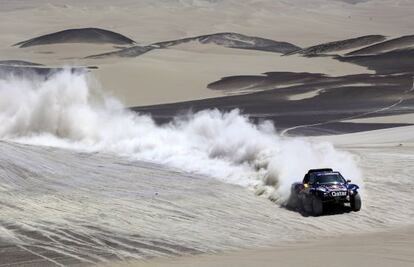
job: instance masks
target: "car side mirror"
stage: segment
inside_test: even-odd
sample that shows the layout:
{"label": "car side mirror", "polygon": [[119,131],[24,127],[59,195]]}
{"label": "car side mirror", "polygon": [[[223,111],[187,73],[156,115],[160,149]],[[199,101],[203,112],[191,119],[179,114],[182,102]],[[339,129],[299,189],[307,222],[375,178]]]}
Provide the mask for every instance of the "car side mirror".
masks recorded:
{"label": "car side mirror", "polygon": [[352,181],[349,179],[347,179],[346,182],[349,183]]}

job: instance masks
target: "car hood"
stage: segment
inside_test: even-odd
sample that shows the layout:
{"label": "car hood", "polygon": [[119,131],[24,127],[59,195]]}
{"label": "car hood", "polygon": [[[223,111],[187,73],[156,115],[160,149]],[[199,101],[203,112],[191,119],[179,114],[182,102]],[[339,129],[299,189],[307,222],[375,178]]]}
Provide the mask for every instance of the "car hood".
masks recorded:
{"label": "car hood", "polygon": [[329,191],[345,191],[349,189],[347,188],[346,184],[322,184],[317,186],[318,187],[322,187]]}

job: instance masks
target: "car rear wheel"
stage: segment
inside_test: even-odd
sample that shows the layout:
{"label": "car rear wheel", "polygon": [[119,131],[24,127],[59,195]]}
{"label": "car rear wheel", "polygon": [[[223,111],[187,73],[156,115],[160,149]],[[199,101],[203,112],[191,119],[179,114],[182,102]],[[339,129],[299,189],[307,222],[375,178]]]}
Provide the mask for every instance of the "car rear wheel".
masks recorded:
{"label": "car rear wheel", "polygon": [[319,216],[323,214],[323,203],[321,199],[319,197],[315,196],[312,199],[312,214],[315,216]]}
{"label": "car rear wheel", "polygon": [[351,207],[352,211],[358,212],[361,208],[361,204],[362,204],[361,198],[359,194],[355,194],[357,195],[352,196],[350,202]]}
{"label": "car rear wheel", "polygon": [[287,208],[290,209],[295,209],[299,208],[299,199],[296,192],[292,192],[286,204]]}
{"label": "car rear wheel", "polygon": [[306,214],[311,214],[313,213],[312,208],[312,199],[311,197],[307,195],[303,195],[301,199],[301,206]]}

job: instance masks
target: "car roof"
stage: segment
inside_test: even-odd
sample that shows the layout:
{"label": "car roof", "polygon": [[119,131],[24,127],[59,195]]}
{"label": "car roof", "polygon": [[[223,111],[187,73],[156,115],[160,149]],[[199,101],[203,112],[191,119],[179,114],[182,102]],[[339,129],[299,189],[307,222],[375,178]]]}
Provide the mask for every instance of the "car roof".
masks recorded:
{"label": "car roof", "polygon": [[331,171],[327,172],[319,172],[314,174],[318,176],[328,175],[332,175],[334,174],[339,175],[339,172],[335,171]]}
{"label": "car roof", "polygon": [[329,168],[322,168],[320,169],[310,169],[308,172],[308,174],[314,173],[325,172],[333,172],[333,169]]}

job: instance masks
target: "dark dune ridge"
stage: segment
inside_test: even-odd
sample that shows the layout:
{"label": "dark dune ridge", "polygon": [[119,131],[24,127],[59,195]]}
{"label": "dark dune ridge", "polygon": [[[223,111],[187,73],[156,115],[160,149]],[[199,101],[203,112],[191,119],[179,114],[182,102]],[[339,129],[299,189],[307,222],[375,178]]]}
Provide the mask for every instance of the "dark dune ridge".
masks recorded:
{"label": "dark dune ridge", "polygon": [[214,44],[230,48],[241,49],[255,50],[272,52],[285,54],[300,49],[300,47],[287,42],[281,42],[263,38],[249,36],[237,33],[228,32],[224,33],[218,33],[186,38],[168,41],[154,43],[148,46],[136,46],[107,53],[89,56],[86,58],[100,58],[116,56],[123,57],[136,57],[154,49],[163,49],[182,44],[197,41],[202,44]]}
{"label": "dark dune ridge", "polygon": [[[25,77],[31,77],[37,79],[44,80],[55,74],[65,69],[63,68],[53,68],[34,66],[36,65],[30,66],[6,65],[0,65],[0,79],[5,79],[11,77],[18,77],[16,78]],[[91,68],[96,68],[94,67],[73,67],[69,69],[72,73],[80,73],[87,72]],[[65,70],[68,70],[66,67]]]}
{"label": "dark dune ridge", "polygon": [[208,88],[213,90],[234,91],[238,91],[241,87],[244,91],[246,87],[253,91],[259,90],[263,90],[270,87],[285,86],[301,83],[310,83],[316,81],[318,81],[326,76],[324,74],[316,73],[305,73],[283,72],[277,72],[276,74],[269,72],[271,73],[265,73],[261,76],[257,75],[246,75],[225,77],[217,81],[211,83],[207,85]]}
{"label": "dark dune ridge", "polygon": [[25,61],[19,60],[0,60],[0,65],[11,66],[43,66],[45,65],[41,64]]}
{"label": "dark dune ridge", "polygon": [[334,57],[340,61],[351,63],[366,67],[371,70],[373,70],[378,74],[387,74],[410,73],[414,74],[414,47],[412,48],[398,49],[383,53],[379,54],[359,56],[350,56],[342,57],[340,56]]}
{"label": "dark dune ridge", "polygon": [[414,46],[414,35],[406,35],[408,36],[404,36],[386,41],[354,51],[353,50],[352,52],[345,54],[350,56],[365,55],[369,55],[387,52],[393,50],[406,48]]}
{"label": "dark dune ridge", "polygon": [[125,36],[115,32],[103,29],[95,28],[81,28],[77,29],[69,29],[36,37],[31,39],[14,44],[14,46],[18,46],[21,48],[33,46],[50,44],[69,43],[84,43],[105,44],[128,45],[135,44],[135,41]]}
{"label": "dark dune ridge", "polygon": [[[271,84],[273,80],[278,84],[279,79],[290,80],[285,77],[293,77],[297,75],[308,81],[304,84],[241,95],[235,95],[223,97],[178,103],[132,108],[136,112],[149,113],[160,123],[167,122],[173,119],[175,115],[185,115],[190,111],[194,112],[205,109],[217,108],[224,111],[239,108],[245,114],[256,121],[265,119],[273,121],[279,131],[298,126],[318,124],[311,131],[304,127],[290,130],[288,134],[309,134],[318,135],[328,133],[345,133],[399,126],[404,124],[369,124],[343,123],[339,120],[356,118],[382,116],[409,113],[414,113],[414,92],[408,92],[413,83],[412,76],[407,74],[389,76],[365,74],[331,77],[320,74],[309,74],[307,79],[305,73],[285,73],[272,72],[258,77],[252,81],[253,85],[259,80],[263,80],[263,83]],[[288,99],[294,95],[315,91],[320,90],[315,96],[293,101]],[[233,82],[240,78],[246,84],[246,77],[238,76],[239,78],[233,78]],[[214,85],[219,87],[219,81]],[[402,102],[394,106],[398,102]]]}
{"label": "dark dune ridge", "polygon": [[109,52],[85,57],[86,59],[90,58],[91,59],[98,59],[112,57],[116,56],[119,57],[136,57],[140,55],[144,54],[156,48],[149,46],[134,46],[116,51]]}
{"label": "dark dune ridge", "polygon": [[214,44],[231,48],[248,49],[266,51],[280,53],[284,54],[300,49],[300,47],[287,42],[281,42],[259,37],[249,36],[237,33],[229,32],[225,32],[223,33],[219,33],[204,35],[193,37],[175,40],[156,43],[152,44],[161,48],[165,48],[185,43],[194,41],[198,41],[203,44]]}
{"label": "dark dune ridge", "polygon": [[317,45],[302,49],[289,53],[290,54],[300,54],[304,55],[309,56],[333,52],[361,47],[384,41],[386,37],[382,35],[368,35],[359,37],[331,42]]}

